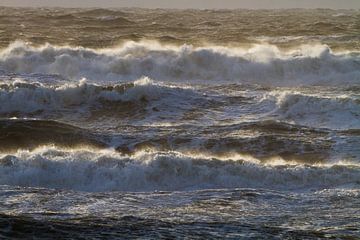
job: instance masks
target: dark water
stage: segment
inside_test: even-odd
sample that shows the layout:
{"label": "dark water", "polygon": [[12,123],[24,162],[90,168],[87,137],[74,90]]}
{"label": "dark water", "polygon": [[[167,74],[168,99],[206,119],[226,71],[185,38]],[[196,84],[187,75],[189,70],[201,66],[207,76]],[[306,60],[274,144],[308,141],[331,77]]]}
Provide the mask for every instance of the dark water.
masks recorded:
{"label": "dark water", "polygon": [[[184,238],[189,237],[198,239],[209,238],[223,238],[236,239],[240,238],[301,239],[336,238],[356,239],[360,232],[358,227],[359,217],[359,192],[346,190],[326,190],[310,193],[294,193],[255,189],[207,190],[184,192],[111,193],[90,193],[28,188],[3,187],[1,200],[6,199],[8,204],[2,202],[1,209],[4,213],[1,217],[0,224],[4,227],[0,232],[3,236],[16,237],[25,237],[24,233],[44,238],[100,238],[104,239],[138,237],[143,238]],[[27,214],[20,216],[15,216],[7,213],[17,212],[20,208]]]}
{"label": "dark water", "polygon": [[119,9],[26,9],[0,8],[0,237],[20,239],[37,238],[109,239],[118,238],[216,238],[317,239],[322,238],[359,239],[360,149],[360,58],[359,47],[360,15],[358,10],[250,10],[222,11]]}

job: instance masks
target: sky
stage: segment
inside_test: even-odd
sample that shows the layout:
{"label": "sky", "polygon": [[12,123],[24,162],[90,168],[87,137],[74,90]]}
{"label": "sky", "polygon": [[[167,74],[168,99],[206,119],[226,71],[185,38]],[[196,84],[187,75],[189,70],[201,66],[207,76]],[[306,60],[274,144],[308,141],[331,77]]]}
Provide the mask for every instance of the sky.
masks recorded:
{"label": "sky", "polygon": [[256,8],[254,9],[263,8],[269,9],[276,8],[332,8],[337,9],[342,8],[347,9],[351,8],[360,9],[360,0],[0,0],[0,6],[10,6],[39,7],[104,7],[104,8],[111,7],[132,7],[155,8],[198,8],[202,9],[219,8]]}

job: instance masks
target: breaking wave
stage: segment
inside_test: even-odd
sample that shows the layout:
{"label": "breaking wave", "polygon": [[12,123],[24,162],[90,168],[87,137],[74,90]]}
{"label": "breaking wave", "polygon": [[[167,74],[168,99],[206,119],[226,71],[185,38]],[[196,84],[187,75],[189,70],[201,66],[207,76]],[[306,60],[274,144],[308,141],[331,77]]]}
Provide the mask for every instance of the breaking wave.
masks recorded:
{"label": "breaking wave", "polygon": [[[242,89],[241,85],[224,85],[221,90],[214,88],[203,88],[199,86],[191,87],[183,85],[173,85],[143,77],[135,81],[124,83],[116,83],[105,85],[99,85],[83,80],[78,82],[64,83],[57,85],[49,85],[33,82],[18,80],[7,82],[0,82],[0,117],[41,117],[52,116],[56,117],[69,116],[89,117],[102,114],[112,118],[143,119],[151,120],[152,124],[161,123],[161,119],[165,121],[186,119],[191,120],[203,120],[204,125],[218,122],[225,116],[235,123],[250,113],[254,114],[252,118],[248,117],[247,121],[257,121],[257,116],[273,118],[280,121],[284,121],[294,124],[318,128],[341,129],[360,129],[360,100],[354,87],[353,92],[346,92],[342,91],[330,94],[325,91],[312,91],[308,89],[303,91],[280,89],[261,91],[255,91],[248,95],[228,95],[228,91],[237,88]],[[212,109],[220,113],[218,117],[211,113]]]}
{"label": "breaking wave", "polygon": [[344,95],[326,96],[326,94],[318,93],[313,95],[309,94],[306,94],[294,91],[283,91],[281,92],[275,91],[266,96],[270,98],[270,99],[274,97],[273,101],[277,103],[277,108],[276,113],[279,114],[279,119],[284,119],[297,124],[321,128],[342,129],[360,129],[360,99],[356,96]]}
{"label": "breaking wave", "polygon": [[[19,80],[8,83],[0,84],[0,114],[6,115],[13,114],[21,116],[21,113],[33,113],[52,112],[59,113],[59,110],[73,110],[79,113],[85,113],[90,109],[105,108],[111,104],[116,106],[123,105],[125,110],[133,110],[137,107],[146,107],[148,103],[163,99],[178,97],[180,101],[184,101],[186,106],[192,98],[196,98],[197,94],[194,90],[177,87],[167,86],[153,81],[147,78],[142,78],[133,82],[103,86],[94,84],[87,83],[85,79],[77,83],[48,86],[38,83],[31,83]],[[173,104],[180,104],[176,101],[172,101]]]}
{"label": "breaking wave", "polygon": [[272,45],[255,45],[248,49],[215,46],[201,47],[194,47],[190,45],[176,46],[161,45],[156,42],[135,42],[129,41],[118,47],[97,50],[80,47],[76,47],[45,45],[38,47],[34,47],[22,42],[14,42],[0,52],[0,67],[3,71],[24,74],[34,73],[57,74],[69,79],[78,79],[85,78],[96,81],[136,80],[144,76],[163,81],[187,81],[191,80],[222,81],[231,81],[241,83],[254,83],[273,86],[322,85],[355,85],[360,83],[360,54],[355,52],[334,53],[327,45],[303,45],[291,50],[281,50]]}
{"label": "breaking wave", "polygon": [[220,160],[184,155],[174,152],[139,153],[132,157],[125,157],[111,151],[93,152],[81,150],[65,151],[54,148],[43,148],[32,152],[26,151],[20,151],[13,155],[3,155],[0,159],[0,184],[39,187],[58,188],[89,191],[143,191],[166,190],[187,190],[221,188],[260,188],[290,190],[299,190],[319,188],[333,188],[341,186],[358,186],[360,175],[359,165],[348,163],[338,163],[330,165],[317,165],[319,166],[273,164],[263,165],[242,160]]}

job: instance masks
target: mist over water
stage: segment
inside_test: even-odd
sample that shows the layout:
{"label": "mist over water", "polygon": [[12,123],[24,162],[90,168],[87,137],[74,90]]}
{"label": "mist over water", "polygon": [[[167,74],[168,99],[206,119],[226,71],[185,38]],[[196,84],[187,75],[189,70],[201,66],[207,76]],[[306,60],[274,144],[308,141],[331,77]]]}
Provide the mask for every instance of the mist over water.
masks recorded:
{"label": "mist over water", "polygon": [[289,238],[293,239],[344,238],[355,239],[359,236],[360,122],[360,92],[359,10],[227,10],[61,9],[0,8],[0,217],[0,237],[56,236],[79,238],[159,237],[224,238]]}

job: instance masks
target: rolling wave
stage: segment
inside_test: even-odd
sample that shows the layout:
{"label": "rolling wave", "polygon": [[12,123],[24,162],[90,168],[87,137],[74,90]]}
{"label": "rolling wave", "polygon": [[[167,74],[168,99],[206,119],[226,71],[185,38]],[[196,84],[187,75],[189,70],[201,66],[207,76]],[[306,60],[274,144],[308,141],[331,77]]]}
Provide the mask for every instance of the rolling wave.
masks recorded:
{"label": "rolling wave", "polygon": [[[243,85],[223,85],[220,89],[216,87],[204,87],[199,85],[192,87],[184,85],[172,85],[168,83],[157,81],[144,77],[132,82],[107,84],[106,85],[94,84],[84,80],[77,82],[63,83],[56,85],[50,85],[22,80],[0,81],[0,117],[16,117],[56,117],[76,116],[87,119],[97,116],[105,116],[112,118],[135,120],[148,120],[153,123],[169,123],[180,124],[183,120],[200,121],[204,124],[221,124],[224,118],[232,120],[227,124],[241,122],[257,121],[259,117],[272,119],[315,128],[325,128],[342,130],[353,129],[360,129],[360,100],[355,88],[351,91],[339,91],[330,93],[323,90],[316,90],[307,89],[303,90],[278,88],[265,90],[261,89],[250,92],[243,92]],[[240,91],[234,95],[228,93],[234,89]],[[213,111],[219,113],[214,116]]]}
{"label": "rolling wave", "polygon": [[125,157],[113,152],[67,151],[50,148],[45,148],[30,152],[19,151],[16,155],[3,155],[0,160],[0,184],[80,190],[85,191],[143,191],[166,190],[190,190],[220,188],[261,188],[287,190],[298,190],[332,188],[343,186],[359,186],[360,169],[358,165],[349,163],[337,163],[330,165],[307,166],[303,165],[263,165],[241,160],[218,160],[184,155],[174,152],[139,153],[132,157]]}
{"label": "rolling wave", "polygon": [[69,79],[78,79],[85,78],[96,81],[136,80],[144,76],[163,81],[174,81],[179,82],[192,80],[197,81],[230,81],[240,83],[253,83],[272,86],[325,85],[358,85],[360,78],[360,55],[356,52],[333,53],[327,45],[303,45],[288,51],[283,51],[272,45],[255,45],[248,49],[213,46],[203,47],[193,47],[189,45],[184,45],[179,47],[162,45],[156,42],[127,42],[118,47],[97,50],[80,47],[54,46],[49,44],[38,47],[33,47],[18,41],[1,50],[0,55],[0,69],[5,71],[23,74],[30,73],[58,74]]}
{"label": "rolling wave", "polygon": [[[183,102],[183,106],[192,104],[192,98],[199,98],[199,94],[190,89],[165,85],[151,80],[147,78],[142,78],[133,82],[109,85],[104,86],[95,84],[87,83],[84,79],[77,83],[73,83],[49,86],[38,83],[31,83],[19,80],[7,83],[0,83],[0,114],[7,116],[18,116],[24,114],[33,113],[38,115],[45,112],[56,113],[72,110],[84,115],[88,111],[92,109],[106,109],[115,113],[120,110],[127,112],[131,112],[137,108],[145,108],[147,104],[159,100],[173,99],[176,97],[180,100],[171,102],[179,107]],[[123,106],[122,110],[117,106]]]}
{"label": "rolling wave", "polygon": [[285,119],[297,124],[320,128],[343,129],[360,129],[360,100],[358,96],[354,96],[342,94],[338,94],[334,96],[327,96],[323,93],[311,94],[306,94],[294,91],[274,91],[268,95],[270,98],[275,97],[274,101],[277,101],[277,108],[276,112],[279,119]]}

